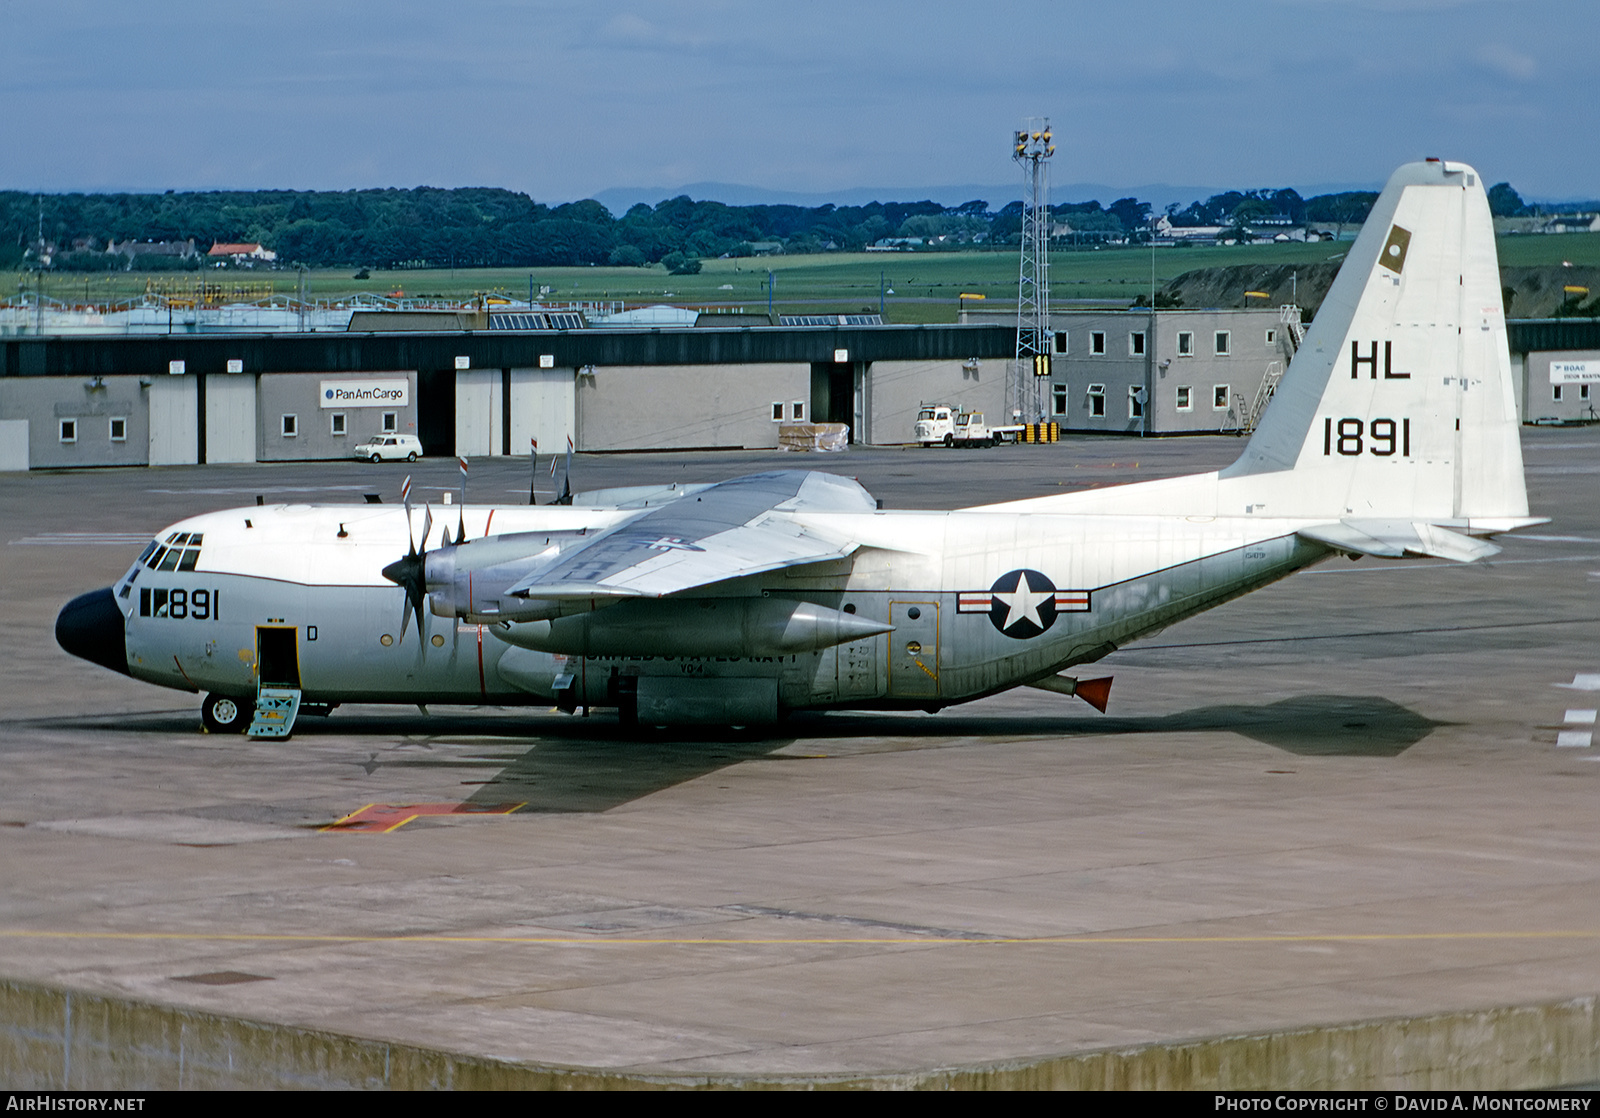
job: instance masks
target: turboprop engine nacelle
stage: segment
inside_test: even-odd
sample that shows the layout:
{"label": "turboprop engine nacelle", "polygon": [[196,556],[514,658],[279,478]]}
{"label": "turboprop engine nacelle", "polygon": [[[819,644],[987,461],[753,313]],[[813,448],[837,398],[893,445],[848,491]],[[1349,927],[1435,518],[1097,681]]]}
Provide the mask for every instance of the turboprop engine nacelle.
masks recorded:
{"label": "turboprop engine nacelle", "polygon": [[892,631],[894,626],[810,602],[769,598],[713,598],[685,600],[625,601],[600,611],[544,620],[496,625],[489,631],[509,644],[540,651],[570,655],[637,655],[745,658],[810,652]]}
{"label": "turboprop engine nacelle", "polygon": [[591,538],[585,530],[506,534],[431,550],[425,553],[425,584],[430,611],[436,616],[461,619],[478,624],[505,620],[532,621],[554,618],[595,608],[590,600],[549,600],[506,595],[504,591],[535,569],[538,561],[554,562],[564,549]]}

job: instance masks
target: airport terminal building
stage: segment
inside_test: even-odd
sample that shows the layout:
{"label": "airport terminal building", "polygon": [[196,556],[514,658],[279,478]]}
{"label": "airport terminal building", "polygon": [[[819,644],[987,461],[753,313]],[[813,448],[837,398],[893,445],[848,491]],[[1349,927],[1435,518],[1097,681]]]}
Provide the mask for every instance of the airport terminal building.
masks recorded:
{"label": "airport terminal building", "polygon": [[[950,325],[888,326],[850,316],[816,316],[805,324],[592,328],[577,323],[515,322],[483,329],[147,336],[48,336],[0,340],[0,469],[336,459],[383,432],[416,434],[428,455],[526,455],[535,439],[541,451],[610,451],[776,447],[785,424],[845,423],[853,443],[907,444],[919,405],[938,401],[984,412],[992,424],[1006,420],[1006,376],[1015,346],[1015,321],[999,315]],[[1051,315],[1051,376],[1039,385],[1040,414],[1070,432],[1163,435],[1248,430],[1290,357],[1298,334],[1278,308],[1256,310],[1074,310]],[[1513,322],[1508,329],[1524,422],[1576,422],[1594,418],[1600,395],[1600,321],[1571,319]]]}

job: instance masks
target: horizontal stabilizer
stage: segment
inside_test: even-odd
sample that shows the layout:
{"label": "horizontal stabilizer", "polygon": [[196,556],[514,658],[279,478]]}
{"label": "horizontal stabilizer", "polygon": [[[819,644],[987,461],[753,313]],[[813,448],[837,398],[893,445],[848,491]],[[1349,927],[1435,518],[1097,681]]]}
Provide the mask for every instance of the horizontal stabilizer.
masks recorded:
{"label": "horizontal stabilizer", "polygon": [[1299,529],[1297,534],[1341,551],[1386,558],[1435,557],[1465,563],[1492,556],[1502,550],[1495,545],[1424,521],[1357,519],[1346,520]]}

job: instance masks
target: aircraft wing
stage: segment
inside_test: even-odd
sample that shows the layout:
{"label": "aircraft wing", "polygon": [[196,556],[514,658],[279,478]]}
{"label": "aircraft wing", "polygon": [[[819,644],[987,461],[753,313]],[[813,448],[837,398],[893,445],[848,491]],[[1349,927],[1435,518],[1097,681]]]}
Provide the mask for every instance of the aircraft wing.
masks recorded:
{"label": "aircraft wing", "polygon": [[876,502],[854,481],[825,474],[783,471],[736,479],[683,495],[585,543],[548,558],[530,557],[531,568],[504,592],[509,596],[533,599],[660,597],[764,571],[846,557],[859,546],[853,541],[800,522],[789,514],[810,511],[871,511]]}
{"label": "aircraft wing", "polygon": [[1428,522],[1400,520],[1346,519],[1340,521],[1299,529],[1296,534],[1343,551],[1388,558],[1415,556],[1437,557],[1460,562],[1470,562],[1496,554],[1502,549],[1497,546]]}

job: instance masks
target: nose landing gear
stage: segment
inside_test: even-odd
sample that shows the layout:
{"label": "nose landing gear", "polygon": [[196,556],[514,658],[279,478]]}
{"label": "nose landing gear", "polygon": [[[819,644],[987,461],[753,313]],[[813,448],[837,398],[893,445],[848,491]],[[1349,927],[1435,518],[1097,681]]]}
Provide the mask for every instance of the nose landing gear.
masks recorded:
{"label": "nose landing gear", "polygon": [[201,705],[201,715],[203,724],[208,733],[231,734],[243,733],[249,724],[251,711],[248,703],[232,697],[213,693],[206,696]]}

